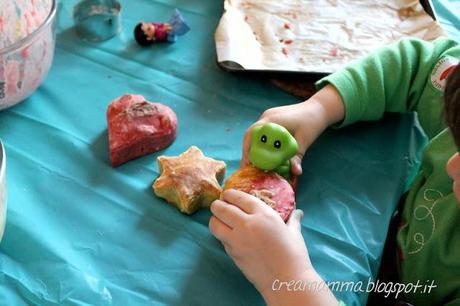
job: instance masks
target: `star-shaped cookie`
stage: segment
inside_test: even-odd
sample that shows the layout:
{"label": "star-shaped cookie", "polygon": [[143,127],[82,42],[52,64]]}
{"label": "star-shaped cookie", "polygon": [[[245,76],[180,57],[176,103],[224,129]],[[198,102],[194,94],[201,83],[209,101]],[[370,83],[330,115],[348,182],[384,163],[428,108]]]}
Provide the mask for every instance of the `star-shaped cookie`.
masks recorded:
{"label": "star-shaped cookie", "polygon": [[220,197],[222,189],[219,182],[225,177],[226,165],[223,161],[216,160],[206,157],[198,147],[192,146],[186,151],[178,156],[169,157],[165,156],[158,157],[158,162],[160,174],[152,186],[155,194],[175,206],[182,212],[187,214],[191,214],[201,208],[209,207],[212,202]]}

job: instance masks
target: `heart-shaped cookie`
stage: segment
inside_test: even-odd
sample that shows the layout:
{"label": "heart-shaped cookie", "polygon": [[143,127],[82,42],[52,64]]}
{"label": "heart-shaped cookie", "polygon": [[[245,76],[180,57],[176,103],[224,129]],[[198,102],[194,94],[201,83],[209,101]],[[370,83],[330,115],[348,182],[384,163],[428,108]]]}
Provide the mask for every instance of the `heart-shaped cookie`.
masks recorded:
{"label": "heart-shaped cookie", "polygon": [[158,151],[167,147],[175,140],[178,122],[177,117],[173,110],[167,106],[160,103],[153,103],[149,102],[141,95],[127,94],[112,101],[107,110],[108,134],[109,141],[110,159],[114,167],[122,164],[128,161],[150,153]]}

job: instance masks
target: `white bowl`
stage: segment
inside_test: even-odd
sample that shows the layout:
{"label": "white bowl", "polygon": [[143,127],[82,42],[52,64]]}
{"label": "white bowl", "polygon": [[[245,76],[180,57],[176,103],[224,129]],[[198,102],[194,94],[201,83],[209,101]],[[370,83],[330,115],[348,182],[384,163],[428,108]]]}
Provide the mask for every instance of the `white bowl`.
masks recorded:
{"label": "white bowl", "polygon": [[[32,1],[0,0],[0,18],[4,24],[0,28],[0,110],[10,107],[22,101],[32,94],[40,85],[46,76],[51,65],[54,56],[55,40],[55,34],[56,0],[38,0]],[[37,19],[39,15],[36,11],[44,6],[46,8],[41,19]],[[21,11],[21,3],[24,7],[24,11]]]}
{"label": "white bowl", "polygon": [[0,242],[2,238],[4,231],[6,219],[7,196],[6,183],[6,157],[3,145],[1,141],[0,142]]}

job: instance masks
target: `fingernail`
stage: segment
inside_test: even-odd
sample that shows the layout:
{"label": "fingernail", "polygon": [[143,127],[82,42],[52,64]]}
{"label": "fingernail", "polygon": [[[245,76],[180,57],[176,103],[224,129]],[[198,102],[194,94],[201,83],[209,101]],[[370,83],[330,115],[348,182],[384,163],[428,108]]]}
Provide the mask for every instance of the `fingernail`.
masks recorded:
{"label": "fingernail", "polygon": [[301,165],[300,164],[296,164],[296,170],[299,176],[300,175],[301,175],[303,170],[302,169]]}
{"label": "fingernail", "polygon": [[303,210],[299,209],[298,208],[299,213],[298,211],[299,215],[299,219],[303,218],[304,214]]}

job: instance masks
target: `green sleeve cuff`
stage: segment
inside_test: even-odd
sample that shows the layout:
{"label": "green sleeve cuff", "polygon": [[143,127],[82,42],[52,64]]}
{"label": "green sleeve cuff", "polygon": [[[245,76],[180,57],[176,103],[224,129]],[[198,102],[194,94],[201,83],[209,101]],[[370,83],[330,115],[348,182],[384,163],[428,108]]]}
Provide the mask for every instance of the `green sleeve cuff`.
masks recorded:
{"label": "green sleeve cuff", "polygon": [[344,104],[345,110],[345,116],[343,121],[333,126],[335,128],[340,128],[351,124],[360,120],[363,110],[361,110],[360,99],[357,94],[355,86],[349,74],[348,70],[344,70],[332,74],[320,80],[315,84],[318,90],[322,89],[324,87],[328,84],[332,85],[336,88],[340,95]]}

